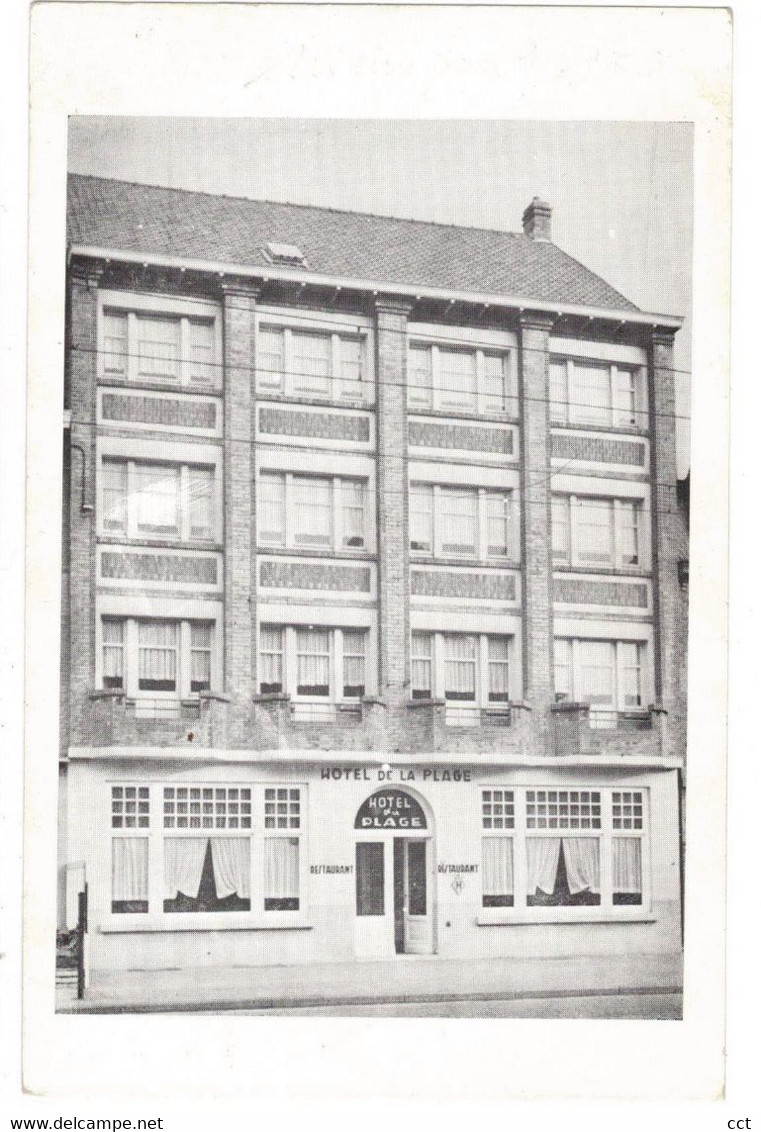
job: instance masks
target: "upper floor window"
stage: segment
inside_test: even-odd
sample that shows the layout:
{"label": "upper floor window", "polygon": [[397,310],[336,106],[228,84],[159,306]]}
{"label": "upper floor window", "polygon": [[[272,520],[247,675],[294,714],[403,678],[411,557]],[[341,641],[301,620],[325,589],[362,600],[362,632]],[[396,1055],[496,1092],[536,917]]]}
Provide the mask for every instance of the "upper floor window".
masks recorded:
{"label": "upper floor window", "polygon": [[363,628],[343,628],[308,626],[263,625],[260,630],[260,674],[259,689],[261,693],[287,693],[295,700],[322,700],[333,703],[360,699],[366,692],[367,630]]}
{"label": "upper floor window", "polygon": [[278,547],[320,550],[368,549],[372,543],[367,484],[365,480],[334,477],[307,476],[288,473],[262,472],[259,477],[258,508],[258,535],[260,543]]}
{"label": "upper floor window", "polygon": [[215,537],[214,500],[214,468],[184,464],[155,463],[107,457],[101,463],[101,529],[103,533],[133,538],[151,538],[189,540],[211,540]]}
{"label": "upper floor window", "polygon": [[102,315],[102,376],[135,381],[151,381],[189,386],[207,387],[219,383],[216,343],[216,319],[126,310],[105,306]]}
{"label": "upper floor window", "polygon": [[102,685],[104,689],[124,691],[128,697],[178,701],[211,689],[216,667],[214,656],[214,626],[213,622],[182,620],[103,617],[101,621],[101,661]]}
{"label": "upper floor window", "polygon": [[262,324],[257,333],[257,387],[261,393],[272,392],[295,396],[359,403],[371,400],[372,394],[366,337],[360,333],[346,334],[313,331]]}
{"label": "upper floor window", "polygon": [[510,663],[511,637],[472,633],[456,633],[413,631],[411,637],[411,690],[413,699],[436,698],[467,706],[486,707],[509,703],[510,698]]}
{"label": "upper floor window", "polygon": [[512,386],[509,352],[411,343],[408,357],[408,405],[410,409],[432,409],[440,411],[514,415],[517,411],[517,403]]}
{"label": "upper floor window", "polygon": [[557,565],[600,567],[608,566],[618,569],[645,566],[643,550],[642,502],[638,500],[556,494],[552,496],[552,538],[553,562]]}
{"label": "upper floor window", "polygon": [[596,640],[569,638],[556,638],[554,644],[555,700],[590,704],[590,721],[597,726],[615,725],[616,712],[643,709],[645,701],[646,672],[645,668],[646,646],[641,642],[618,640]]}
{"label": "upper floor window", "polygon": [[644,368],[639,366],[629,366],[586,360],[552,357],[550,365],[550,416],[553,423],[630,428],[647,428],[647,410]]}
{"label": "upper floor window", "polygon": [[513,492],[469,487],[448,487],[430,484],[412,483],[410,490],[410,549],[414,551],[439,557],[468,557],[482,559],[514,559],[518,557],[518,541]]}

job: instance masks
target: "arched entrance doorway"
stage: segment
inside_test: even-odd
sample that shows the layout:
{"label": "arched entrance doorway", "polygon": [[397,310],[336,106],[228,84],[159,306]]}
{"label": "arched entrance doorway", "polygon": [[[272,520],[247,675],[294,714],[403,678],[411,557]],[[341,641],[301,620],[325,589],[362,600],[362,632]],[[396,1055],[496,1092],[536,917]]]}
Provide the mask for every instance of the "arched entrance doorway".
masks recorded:
{"label": "arched entrance doorway", "polygon": [[354,824],[356,836],[356,948],[358,955],[368,957],[411,954],[431,954],[435,949],[435,872],[433,844],[433,817],[427,804],[413,789],[389,786],[377,790],[365,799],[357,812]]}

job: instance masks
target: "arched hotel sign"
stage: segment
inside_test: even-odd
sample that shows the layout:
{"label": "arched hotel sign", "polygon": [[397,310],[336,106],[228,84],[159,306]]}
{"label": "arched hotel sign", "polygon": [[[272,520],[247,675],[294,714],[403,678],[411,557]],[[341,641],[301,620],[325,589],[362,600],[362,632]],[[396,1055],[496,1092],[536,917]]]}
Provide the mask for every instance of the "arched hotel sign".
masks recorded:
{"label": "arched hotel sign", "polygon": [[420,804],[411,794],[399,789],[388,788],[378,790],[365,800],[357,813],[354,828],[358,830],[382,829],[421,830],[427,829],[426,817]]}

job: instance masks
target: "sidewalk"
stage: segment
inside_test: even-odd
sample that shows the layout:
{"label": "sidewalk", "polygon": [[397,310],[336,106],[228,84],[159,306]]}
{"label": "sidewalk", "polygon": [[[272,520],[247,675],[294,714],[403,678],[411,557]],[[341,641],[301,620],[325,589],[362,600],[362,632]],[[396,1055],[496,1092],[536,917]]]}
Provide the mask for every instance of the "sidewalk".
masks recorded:
{"label": "sidewalk", "polygon": [[60,988],[57,994],[57,1011],[64,1013],[113,1013],[184,1012],[235,1009],[276,1009],[292,1006],[359,1005],[388,1002],[416,1002],[565,997],[577,995],[646,994],[673,993],[681,989],[681,961],[677,955],[639,955],[614,959],[596,956],[564,959],[526,959],[506,958],[483,960],[441,959],[435,956],[401,956],[384,961],[286,966],[177,969],[149,971],[96,972],[82,1002],[75,999],[70,988]]}

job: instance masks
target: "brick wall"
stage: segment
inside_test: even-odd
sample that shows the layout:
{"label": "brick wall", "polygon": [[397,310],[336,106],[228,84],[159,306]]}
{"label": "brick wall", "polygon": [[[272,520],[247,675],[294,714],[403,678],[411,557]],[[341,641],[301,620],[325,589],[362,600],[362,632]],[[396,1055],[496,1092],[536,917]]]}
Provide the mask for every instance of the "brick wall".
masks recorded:
{"label": "brick wall", "polygon": [[408,308],[396,303],[379,301],[376,310],[378,404],[378,550],[380,655],[380,694],[393,703],[405,702],[409,694],[409,610],[408,463],[408,428],[406,399],[407,327]]}
{"label": "brick wall", "polygon": [[549,339],[551,320],[545,316],[525,312],[520,321],[520,372],[523,415],[522,459],[523,611],[524,698],[532,707],[531,720],[538,749],[551,753],[552,737],[547,708],[553,698],[551,531],[549,468],[550,464],[549,391]]}
{"label": "brick wall", "polygon": [[70,434],[70,456],[71,472],[68,498],[70,542],[70,564],[68,589],[70,689],[70,739],[72,743],[90,743],[88,697],[94,678],[95,618],[94,610],[96,564],[95,541],[95,441],[97,353],[96,316],[99,272],[86,266],[72,271],[69,300],[69,360],[71,427]]}
{"label": "brick wall", "polygon": [[223,311],[224,331],[224,487],[225,559],[224,671],[226,691],[230,698],[230,719],[229,742],[243,746],[252,721],[252,697],[256,687],[255,611],[256,589],[254,544],[255,518],[253,439],[255,432],[255,405],[252,393],[254,364],[254,318],[257,290],[245,285],[224,285]]}
{"label": "brick wall", "polygon": [[674,332],[657,328],[652,333],[650,376],[650,402],[653,550],[655,644],[656,650],[656,694],[666,712],[665,741],[667,754],[684,754],[686,742],[686,655],[683,651],[683,597],[678,578],[678,561],[682,553],[684,535],[677,497],[673,355]]}

